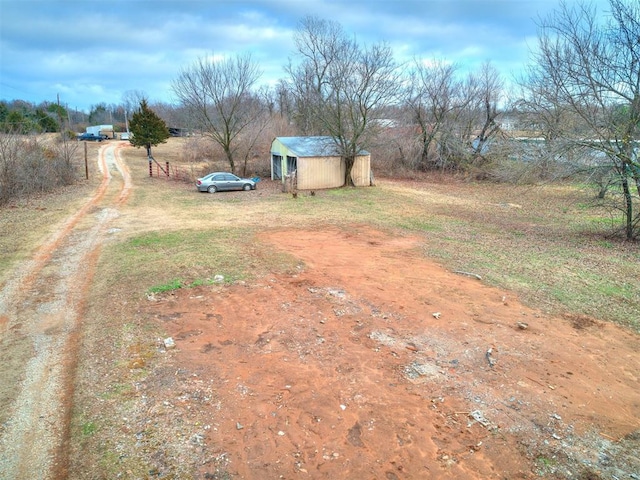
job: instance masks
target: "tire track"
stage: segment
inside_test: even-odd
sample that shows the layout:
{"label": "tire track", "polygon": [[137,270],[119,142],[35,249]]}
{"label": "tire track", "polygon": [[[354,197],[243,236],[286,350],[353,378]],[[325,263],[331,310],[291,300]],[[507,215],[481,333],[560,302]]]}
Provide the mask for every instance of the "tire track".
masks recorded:
{"label": "tire track", "polygon": [[[98,151],[98,163],[103,179],[95,193],[80,210],[67,219],[24,265],[20,265],[0,293],[0,318],[6,319],[0,338],[0,462],[0,479],[53,479],[66,477],[67,463],[67,443],[78,333],[81,327],[86,298],[109,223],[119,215],[117,208],[125,204],[132,188],[131,177],[120,157],[121,144],[107,144]],[[122,178],[121,184],[114,185],[112,171]]]}

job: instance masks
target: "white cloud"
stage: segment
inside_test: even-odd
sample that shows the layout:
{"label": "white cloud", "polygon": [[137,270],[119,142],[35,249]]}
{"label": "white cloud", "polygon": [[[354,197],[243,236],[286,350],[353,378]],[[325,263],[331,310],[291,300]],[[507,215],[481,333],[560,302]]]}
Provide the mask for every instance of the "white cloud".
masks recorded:
{"label": "white cloud", "polygon": [[283,68],[294,50],[293,35],[300,19],[307,14],[338,21],[345,31],[364,43],[384,41],[390,44],[399,62],[407,62],[413,58],[436,59],[463,64],[467,68],[473,68],[490,59],[502,71],[509,74],[527,61],[529,48],[535,45],[536,27],[533,18],[558,6],[556,0],[319,0],[313,2],[298,0],[173,1],[163,0],[111,0],[98,9],[92,1],[58,0],[36,1],[0,0],[2,8],[0,19],[0,99],[19,98],[37,103],[54,98],[59,94],[83,110],[94,104],[119,102],[124,91],[131,90],[145,91],[152,101],[172,101],[170,84],[183,68],[208,55],[224,56],[250,52],[264,72],[263,82],[272,84],[286,75]]}

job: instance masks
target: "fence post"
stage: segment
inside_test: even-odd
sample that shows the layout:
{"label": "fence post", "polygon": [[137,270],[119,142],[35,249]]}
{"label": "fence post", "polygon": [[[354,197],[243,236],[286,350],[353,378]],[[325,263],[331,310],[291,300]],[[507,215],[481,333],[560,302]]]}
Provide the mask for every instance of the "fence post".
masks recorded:
{"label": "fence post", "polygon": [[88,154],[87,146],[87,142],[85,140],[84,145],[84,154],[85,172],[85,176],[87,180],[89,179],[88,160],[87,154]]}
{"label": "fence post", "polygon": [[148,162],[149,160],[149,176],[152,177],[153,177],[152,166],[152,161],[150,157],[149,156]]}
{"label": "fence post", "polygon": [[166,161],[166,176],[168,177],[170,176],[169,171],[169,163],[170,162]]}

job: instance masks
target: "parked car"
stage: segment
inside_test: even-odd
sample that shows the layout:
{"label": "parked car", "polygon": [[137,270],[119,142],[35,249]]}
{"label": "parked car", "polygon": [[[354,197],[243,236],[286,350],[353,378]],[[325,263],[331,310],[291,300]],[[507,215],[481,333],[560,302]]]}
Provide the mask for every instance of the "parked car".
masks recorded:
{"label": "parked car", "polygon": [[251,190],[255,190],[258,179],[254,178],[250,179],[246,178],[241,178],[233,174],[225,172],[214,172],[196,180],[197,191],[213,193],[220,191],[237,190],[243,190],[247,191]]}
{"label": "parked car", "polygon": [[96,135],[92,133],[84,133],[78,137],[79,142],[80,141],[96,141],[100,142],[103,140],[107,139],[106,135]]}

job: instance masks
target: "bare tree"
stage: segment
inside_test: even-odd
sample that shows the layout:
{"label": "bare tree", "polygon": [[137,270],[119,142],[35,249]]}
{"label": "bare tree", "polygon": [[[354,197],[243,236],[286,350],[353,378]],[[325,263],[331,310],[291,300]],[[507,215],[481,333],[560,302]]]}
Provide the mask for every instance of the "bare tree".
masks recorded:
{"label": "bare tree", "polygon": [[347,38],[340,24],[336,22],[323,20],[312,16],[307,16],[301,20],[294,38],[297,51],[296,55],[300,61],[296,66],[290,61],[287,70],[290,76],[290,86],[289,91],[294,94],[295,111],[293,118],[299,128],[304,135],[317,135],[325,132],[325,126],[323,120],[319,114],[323,108],[323,91],[329,88],[331,69],[336,69],[336,64],[348,56],[353,54],[353,50],[357,47],[353,41]]}
{"label": "bare tree", "polygon": [[497,135],[500,131],[500,127],[496,121],[499,114],[498,105],[503,92],[503,84],[499,72],[491,63],[488,62],[483,64],[479,73],[476,77],[475,87],[477,92],[475,96],[476,105],[474,109],[478,116],[477,123],[480,127],[476,136],[472,143],[473,153],[473,162],[475,166],[481,166],[485,161],[485,153],[490,143]]}
{"label": "bare tree", "polygon": [[279,80],[276,86],[273,95],[275,104],[280,117],[290,119],[293,115],[293,100],[291,91],[286,81],[284,80]]}
{"label": "bare tree", "polygon": [[134,111],[138,109],[142,101],[147,101],[147,95],[143,91],[139,90],[128,90],[123,93],[122,98],[122,103],[124,111],[124,117],[125,129],[128,133],[129,129],[129,122]]}
{"label": "bare tree", "polygon": [[[530,72],[532,94],[529,99],[538,103],[541,110],[546,105],[568,113],[578,121],[568,126],[558,125],[557,138],[561,138],[567,149],[590,149],[607,159],[619,185],[620,201],[617,207],[623,212],[625,238],[631,239],[637,236],[640,229],[640,218],[635,210],[640,196],[640,165],[637,152],[640,139],[640,11],[640,4],[631,0],[609,0],[610,14],[603,23],[594,6],[582,3],[572,6],[565,2],[560,3],[560,8],[548,17],[540,21],[539,49],[533,54],[534,63]],[[548,86],[543,89],[542,78]]]}
{"label": "bare tree", "polygon": [[[552,180],[560,178],[566,178],[576,173],[576,165],[568,161],[576,152],[566,148],[566,143],[563,132],[579,131],[580,121],[568,106],[564,104],[560,93],[544,71],[540,71],[535,66],[527,71],[523,78],[517,82],[524,88],[518,93],[519,97],[513,102],[513,114],[517,116],[522,129],[527,132],[530,138],[520,143],[522,148],[516,149],[515,154],[526,160],[529,179],[534,178],[545,180]],[[579,156],[584,155],[584,150]],[[562,159],[567,161],[558,161]]]}
{"label": "bare tree", "polygon": [[401,83],[398,69],[390,47],[384,43],[362,47],[352,38],[347,36],[337,22],[324,20],[313,17],[305,17],[301,22],[295,38],[299,63],[288,67],[299,123],[303,132],[307,134],[327,135],[332,138],[345,163],[345,186],[353,186],[351,172],[357,155],[374,140],[379,124],[375,120],[375,113],[397,96]]}
{"label": "bare tree", "polygon": [[247,145],[251,146],[255,141],[265,124],[264,117],[264,104],[252,90],[262,74],[249,54],[217,61],[214,56],[197,60],[190,68],[183,70],[173,84],[173,91],[185,107],[189,110],[196,127],[205,135],[213,139],[223,150],[232,172],[236,172],[236,157],[241,150],[248,156]]}
{"label": "bare tree", "polygon": [[468,105],[470,99],[462,96],[463,91],[462,82],[456,77],[457,67],[443,60],[436,60],[426,63],[416,58],[414,62],[414,68],[410,73],[406,96],[406,102],[411,114],[411,122],[417,124],[421,153],[417,165],[420,170],[427,170],[443,168],[444,162],[437,145],[445,139],[446,131],[454,125],[462,109]]}
{"label": "bare tree", "polygon": [[436,60],[426,63],[416,60],[410,76],[406,96],[406,104],[412,113],[412,119],[418,128],[419,141],[422,147],[421,157],[417,164],[419,169],[464,169],[471,166],[482,167],[486,160],[489,145],[501,130],[496,120],[499,114],[498,105],[502,95],[502,82],[496,69],[489,63],[485,63],[479,73],[470,73],[464,78],[459,76],[457,67],[442,60]]}

